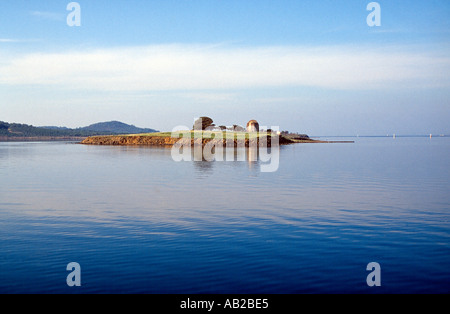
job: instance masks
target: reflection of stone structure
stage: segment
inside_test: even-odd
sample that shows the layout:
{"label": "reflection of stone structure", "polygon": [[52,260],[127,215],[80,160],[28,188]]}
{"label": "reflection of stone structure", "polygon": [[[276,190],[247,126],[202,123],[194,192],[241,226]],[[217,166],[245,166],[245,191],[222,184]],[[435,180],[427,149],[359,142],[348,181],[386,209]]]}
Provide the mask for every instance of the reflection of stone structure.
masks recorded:
{"label": "reflection of stone structure", "polygon": [[255,120],[250,120],[247,124],[247,131],[250,132],[259,132],[259,123]]}

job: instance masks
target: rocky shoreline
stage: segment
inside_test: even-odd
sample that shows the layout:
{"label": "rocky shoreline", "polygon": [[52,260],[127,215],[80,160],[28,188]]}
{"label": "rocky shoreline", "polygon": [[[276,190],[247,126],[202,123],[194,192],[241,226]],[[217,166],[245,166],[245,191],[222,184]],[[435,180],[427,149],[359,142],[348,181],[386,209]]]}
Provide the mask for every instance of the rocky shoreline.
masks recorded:
{"label": "rocky shoreline", "polygon": [[[220,144],[217,142],[222,142],[223,146],[235,147],[242,146],[248,147],[254,145],[265,144],[267,141],[267,146],[271,146],[272,142],[272,136],[267,136],[267,140],[261,141],[261,137],[241,139],[222,139],[200,138],[180,138],[168,136],[136,135],[114,135],[112,136],[95,136],[89,137],[80,142],[81,144],[90,145],[109,145],[118,146],[135,145],[158,146],[172,146],[177,142],[182,145],[189,145],[189,140],[191,145],[200,144],[204,146],[208,143],[211,145],[215,145]],[[306,138],[302,139],[291,139],[279,135],[278,140],[279,145],[286,145],[298,143],[329,143],[329,141],[323,141]]]}
{"label": "rocky shoreline", "polygon": [[[192,138],[179,138],[167,136],[159,136],[137,135],[127,136],[95,136],[84,139],[80,144],[91,145],[113,145],[117,146],[136,145],[159,146],[172,146],[176,143],[183,145],[196,145],[200,144],[203,146],[208,143],[211,145],[216,145],[221,142],[223,146],[235,147],[242,146],[248,147],[252,145],[258,145],[267,142],[267,146],[271,146],[272,142],[271,136],[268,136],[266,141],[260,141],[260,138],[244,139],[228,139]],[[284,145],[296,143],[296,142],[281,136],[279,138],[279,145]],[[314,140],[310,140],[307,142],[318,142]]]}

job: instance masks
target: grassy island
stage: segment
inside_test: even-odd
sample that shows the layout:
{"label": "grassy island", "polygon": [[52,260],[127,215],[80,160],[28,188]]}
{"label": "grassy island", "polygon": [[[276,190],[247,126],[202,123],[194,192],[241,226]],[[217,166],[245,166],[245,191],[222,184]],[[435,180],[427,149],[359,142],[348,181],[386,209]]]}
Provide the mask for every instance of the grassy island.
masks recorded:
{"label": "grassy island", "polygon": [[171,146],[181,140],[190,140],[192,145],[199,143],[205,144],[211,141],[222,141],[224,146],[233,146],[230,142],[234,142],[234,146],[243,145],[247,147],[255,141],[266,141],[268,146],[278,138],[279,145],[285,145],[297,143],[323,143],[327,142],[311,139],[306,136],[300,137],[285,135],[281,135],[271,132],[233,132],[211,131],[181,131],[176,133],[167,132],[163,132],[140,134],[121,135],[95,136],[89,137],[82,141],[81,144],[94,145],[141,145],[164,146]]}

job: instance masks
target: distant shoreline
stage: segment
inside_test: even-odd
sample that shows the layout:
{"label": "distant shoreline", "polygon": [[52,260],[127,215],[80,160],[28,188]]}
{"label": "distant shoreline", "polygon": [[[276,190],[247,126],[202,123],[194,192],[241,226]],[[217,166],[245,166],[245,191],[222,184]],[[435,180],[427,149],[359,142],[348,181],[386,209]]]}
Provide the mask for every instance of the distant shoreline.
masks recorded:
{"label": "distant shoreline", "polygon": [[81,137],[71,137],[63,136],[65,137],[53,136],[47,136],[25,137],[14,137],[0,136],[0,142],[30,142],[37,141],[41,142],[66,141],[82,141],[87,138],[85,137],[87,136]]}
{"label": "distant shoreline", "polygon": [[[404,135],[391,134],[387,135],[344,135],[340,136],[340,135],[319,136],[312,136],[312,138],[394,138],[392,137],[399,138],[421,138],[425,137],[429,138],[431,134],[425,135]],[[432,134],[432,138],[445,137],[450,137],[450,135],[444,134]]]}
{"label": "distant shoreline", "polygon": [[[131,136],[129,135],[101,135],[97,136],[85,136],[81,137],[63,136],[44,136],[24,137],[20,137],[0,136],[0,142],[31,142],[36,141],[40,142],[67,141],[76,141],[84,144],[88,144],[95,145],[94,143],[82,143],[85,140],[92,137],[98,138],[99,137],[120,137]],[[282,145],[297,143],[354,143],[354,141],[348,140],[328,140],[330,138],[388,138],[392,139],[394,135],[363,135],[361,136],[313,136],[308,140],[298,141],[294,141],[291,143],[283,143]],[[429,135],[396,135],[395,138],[429,138]],[[437,138],[450,137],[450,135],[444,135],[440,134],[438,135],[432,135],[432,138]],[[323,140],[321,139],[327,138],[327,140]],[[96,144],[101,145],[103,144]]]}

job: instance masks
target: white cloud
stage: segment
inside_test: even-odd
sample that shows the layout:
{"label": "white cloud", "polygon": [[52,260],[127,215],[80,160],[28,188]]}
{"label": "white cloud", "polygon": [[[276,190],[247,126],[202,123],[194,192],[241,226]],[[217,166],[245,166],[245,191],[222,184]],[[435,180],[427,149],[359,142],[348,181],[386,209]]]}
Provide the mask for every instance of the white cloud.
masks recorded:
{"label": "white cloud", "polygon": [[0,43],[11,43],[18,42],[18,40],[14,39],[4,38],[0,38]]}
{"label": "white cloud", "polygon": [[20,39],[4,38],[0,38],[0,43],[34,43],[42,41],[39,39]]}
{"label": "white cloud", "polygon": [[61,21],[65,20],[66,16],[66,14],[60,13],[51,12],[39,11],[33,11],[29,13],[35,17],[42,19],[57,21]]}
{"label": "white cloud", "polygon": [[58,86],[75,90],[130,91],[184,90],[195,91],[287,86],[311,86],[338,89],[365,89],[433,87],[450,87],[450,57],[429,52],[415,52],[408,47],[396,47],[371,50],[363,47],[344,46],[318,47],[285,46],[275,47],[253,47],[243,48],[203,45],[155,45],[142,47],[99,49],[81,52],[33,53],[20,55],[0,56],[3,60],[0,66],[0,85],[41,85]]}

